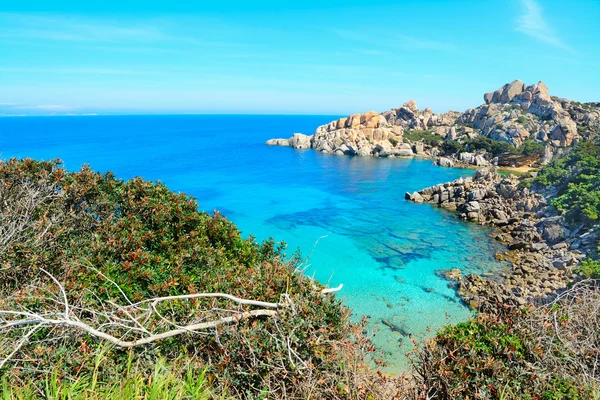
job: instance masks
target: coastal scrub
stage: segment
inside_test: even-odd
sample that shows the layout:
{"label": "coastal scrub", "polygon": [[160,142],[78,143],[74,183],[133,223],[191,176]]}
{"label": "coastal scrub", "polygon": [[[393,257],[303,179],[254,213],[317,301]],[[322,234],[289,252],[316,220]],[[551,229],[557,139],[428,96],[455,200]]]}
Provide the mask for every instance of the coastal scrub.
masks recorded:
{"label": "coastal scrub", "polygon": [[[321,293],[322,286],[303,274],[299,255],[286,257],[283,244],[270,240],[259,243],[251,237],[243,238],[237,228],[219,213],[211,215],[199,211],[195,199],[169,190],[165,185],[136,178],[124,182],[109,172],[102,174],[85,167],[76,172],[67,172],[58,161],[11,160],[0,163],[0,211],[4,222],[0,237],[2,274],[0,278],[0,378],[10,387],[30,389],[41,396],[50,370],[55,382],[85,382],[93,376],[100,382],[110,382],[125,374],[131,364],[137,380],[150,380],[158,362],[179,363],[201,372],[212,388],[239,397],[254,397],[266,392],[272,398],[318,393],[325,398],[363,398],[379,388],[366,383],[383,378],[370,374],[365,357],[374,350],[362,332],[362,325],[349,322],[349,312],[334,295]],[[102,348],[102,363],[93,362]]]}

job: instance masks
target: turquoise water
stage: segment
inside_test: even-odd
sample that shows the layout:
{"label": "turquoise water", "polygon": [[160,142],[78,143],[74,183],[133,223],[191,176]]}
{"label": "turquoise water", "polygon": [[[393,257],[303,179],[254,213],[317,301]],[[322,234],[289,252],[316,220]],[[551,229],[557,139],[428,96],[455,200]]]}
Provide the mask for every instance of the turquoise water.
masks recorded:
{"label": "turquoise water", "polygon": [[[502,247],[487,236],[489,232],[482,227],[457,220],[453,214],[427,205],[405,202],[403,193],[469,175],[474,171],[436,167],[427,159],[379,159],[325,155],[309,150],[296,151],[289,148],[265,146],[263,142],[272,137],[288,137],[295,132],[311,132],[319,125],[336,118],[332,116],[263,116],[206,115],[202,116],[124,116],[100,117],[0,118],[0,157],[62,158],[68,170],[78,169],[84,162],[101,171],[111,170],[124,179],[136,176],[165,182],[171,189],[196,196],[205,211],[219,210],[237,224],[245,235],[253,234],[259,238],[275,237],[288,243],[290,252],[300,247],[303,256],[310,256],[305,265],[306,273],[331,286],[345,285],[339,294],[353,310],[357,318],[364,314],[370,317],[370,328],[376,331],[375,342],[383,352],[392,372],[406,366],[404,354],[412,347],[406,335],[410,332],[417,338],[429,335],[428,328],[435,330],[448,322],[464,320],[469,314],[447,282],[435,274],[440,269],[460,268],[467,273],[492,271],[500,267],[493,255]],[[384,319],[395,326],[383,324]]]}

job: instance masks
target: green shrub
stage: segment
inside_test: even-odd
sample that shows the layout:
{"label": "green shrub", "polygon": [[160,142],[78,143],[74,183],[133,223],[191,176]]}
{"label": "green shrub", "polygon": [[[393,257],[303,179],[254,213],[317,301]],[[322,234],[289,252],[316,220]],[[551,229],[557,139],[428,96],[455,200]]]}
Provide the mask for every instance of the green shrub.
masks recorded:
{"label": "green shrub", "polygon": [[510,154],[516,154],[517,152],[516,148],[510,143],[497,141],[485,136],[480,135],[473,139],[464,141],[463,144],[468,151],[472,152],[478,150],[484,150],[488,153],[493,157],[503,154],[509,153]]}
{"label": "green shrub", "polygon": [[545,153],[545,146],[541,143],[535,141],[531,139],[528,139],[522,143],[517,149],[517,153],[522,155],[529,156],[543,156]]}
{"label": "green shrub", "polygon": [[582,274],[585,278],[592,279],[600,279],[600,261],[591,259],[586,259],[580,263],[576,271],[578,273]]}
{"label": "green shrub", "polygon": [[539,184],[546,186],[556,186],[559,191],[557,196],[550,203],[571,220],[592,223],[600,219],[600,147],[590,141],[577,146],[567,155],[544,167],[537,176],[535,181]]}
{"label": "green shrub", "polygon": [[410,130],[403,133],[403,138],[411,142],[421,142],[430,146],[437,146],[441,144],[444,140],[441,136],[435,134],[428,130]]}
{"label": "green shrub", "polygon": [[466,151],[466,147],[462,144],[456,141],[452,140],[446,140],[442,145],[442,152],[445,154],[449,155],[458,153]]}
{"label": "green shrub", "polygon": [[[367,371],[363,350],[373,351],[360,326],[349,322],[349,312],[335,296],[320,294],[321,286],[298,270],[300,257],[287,258],[283,252],[284,244],[268,240],[258,244],[252,237],[243,238],[235,226],[217,212],[212,216],[198,210],[198,203],[188,195],[171,192],[165,185],[137,178],[127,181],[117,179],[110,173],[100,174],[85,167],[76,172],[66,172],[57,161],[12,160],[0,163],[0,182],[5,198],[16,204],[0,204],[4,222],[10,222],[11,212],[25,209],[18,202],[22,194],[37,188],[47,194],[31,214],[21,233],[0,254],[0,308],[50,315],[63,313],[57,284],[46,276],[46,270],[63,285],[73,313],[79,320],[124,340],[140,338],[140,331],[107,324],[109,313],[116,313],[113,305],[153,298],[203,292],[226,293],[243,298],[278,303],[283,299],[294,305],[280,309],[277,317],[248,318],[198,334],[184,334],[134,348],[131,352],[140,373],[150,376],[158,359],[181,360],[205,369],[214,386],[239,395],[257,395],[267,387],[274,397],[303,397],[311,390],[323,399],[336,397],[338,388],[357,387],[356,392],[369,389],[356,383],[363,377],[356,371]],[[34,386],[42,384],[48,370],[57,370],[59,380],[88,376],[94,371],[94,356],[103,342],[82,331],[58,326],[40,328],[0,372],[9,383],[28,382]],[[159,303],[147,316],[139,315],[145,326],[158,332],[174,328],[167,320],[186,325],[250,310],[226,299],[211,298]],[[96,372],[101,380],[114,379],[124,373],[130,352],[112,347]],[[6,356],[22,336],[19,326],[0,332],[0,359]],[[115,316],[128,317],[120,310]]]}
{"label": "green shrub", "polygon": [[399,143],[397,139],[393,138],[388,138],[388,140],[392,145],[392,146],[396,147],[398,143]]}
{"label": "green shrub", "polygon": [[524,188],[530,189],[532,186],[533,182],[533,178],[521,178],[519,182],[519,187]]}
{"label": "green shrub", "polygon": [[[417,350],[412,360],[423,391],[422,397],[446,399],[458,398],[489,399],[587,399],[592,391],[578,380],[541,367],[535,367],[543,354],[534,334],[525,323],[524,314],[514,309],[499,315],[481,314],[467,322],[448,327],[438,332],[434,338]],[[565,356],[559,347],[553,356],[558,360]],[[541,330],[548,329],[540,326]]]}

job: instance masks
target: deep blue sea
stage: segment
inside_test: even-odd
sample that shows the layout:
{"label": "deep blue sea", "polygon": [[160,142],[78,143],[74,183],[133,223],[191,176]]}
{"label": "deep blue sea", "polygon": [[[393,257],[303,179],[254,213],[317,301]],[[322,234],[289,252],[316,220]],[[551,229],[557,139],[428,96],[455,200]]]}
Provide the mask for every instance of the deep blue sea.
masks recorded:
{"label": "deep blue sea", "polygon": [[0,158],[29,157],[40,159],[62,158],[67,169],[76,171],[84,162],[100,172],[109,170],[126,179],[137,176],[166,183],[172,190],[184,192],[198,198],[202,211],[218,210],[239,226],[244,235],[252,234],[260,239],[272,236],[289,244],[288,253],[299,248],[304,256],[310,256],[305,265],[306,273],[331,286],[345,285],[339,294],[358,317],[366,314],[376,332],[375,342],[384,353],[392,372],[406,366],[405,353],[413,347],[403,332],[394,331],[381,322],[385,319],[418,338],[431,335],[428,329],[436,330],[446,323],[464,320],[470,315],[446,281],[435,275],[436,270],[458,268],[466,272],[489,273],[501,267],[494,257],[501,246],[488,237],[489,231],[476,225],[462,222],[453,214],[425,204],[414,204],[404,200],[404,193],[472,174],[470,170],[435,167],[430,160],[362,158],[321,154],[315,151],[265,146],[265,140],[276,137],[289,137],[295,132],[313,133],[317,126],[338,118],[334,116],[220,115],[175,116],[0,117]]}

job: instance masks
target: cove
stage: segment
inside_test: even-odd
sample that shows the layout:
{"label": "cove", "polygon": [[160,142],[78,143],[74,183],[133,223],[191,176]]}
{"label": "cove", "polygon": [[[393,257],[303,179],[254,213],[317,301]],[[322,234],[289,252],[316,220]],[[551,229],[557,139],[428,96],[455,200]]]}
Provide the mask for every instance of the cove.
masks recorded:
{"label": "cove", "polygon": [[503,247],[490,238],[488,229],[458,220],[454,214],[423,204],[404,201],[404,193],[470,175],[475,171],[435,167],[429,159],[382,159],[324,155],[314,151],[265,146],[264,141],[273,137],[288,137],[294,132],[311,132],[319,125],[338,118],[334,116],[183,115],[179,116],[120,116],[0,118],[0,154],[2,158],[29,157],[40,159],[62,158],[67,169],[76,170],[85,162],[98,171],[112,171],[119,177],[126,179],[136,176],[163,181],[173,190],[187,193],[197,198],[201,209],[208,211],[219,210],[239,227],[244,234],[263,239],[271,236],[288,244],[288,254],[299,248],[307,259],[304,272],[330,287],[345,284],[338,294],[353,311],[357,320],[363,315],[369,316],[369,329],[375,332],[374,342],[383,353],[391,372],[402,370],[407,362],[405,355],[412,347],[407,335],[422,339],[445,324],[465,320],[470,314],[444,279],[436,274],[438,270],[459,268],[465,273],[492,273],[503,267],[493,256]]}

